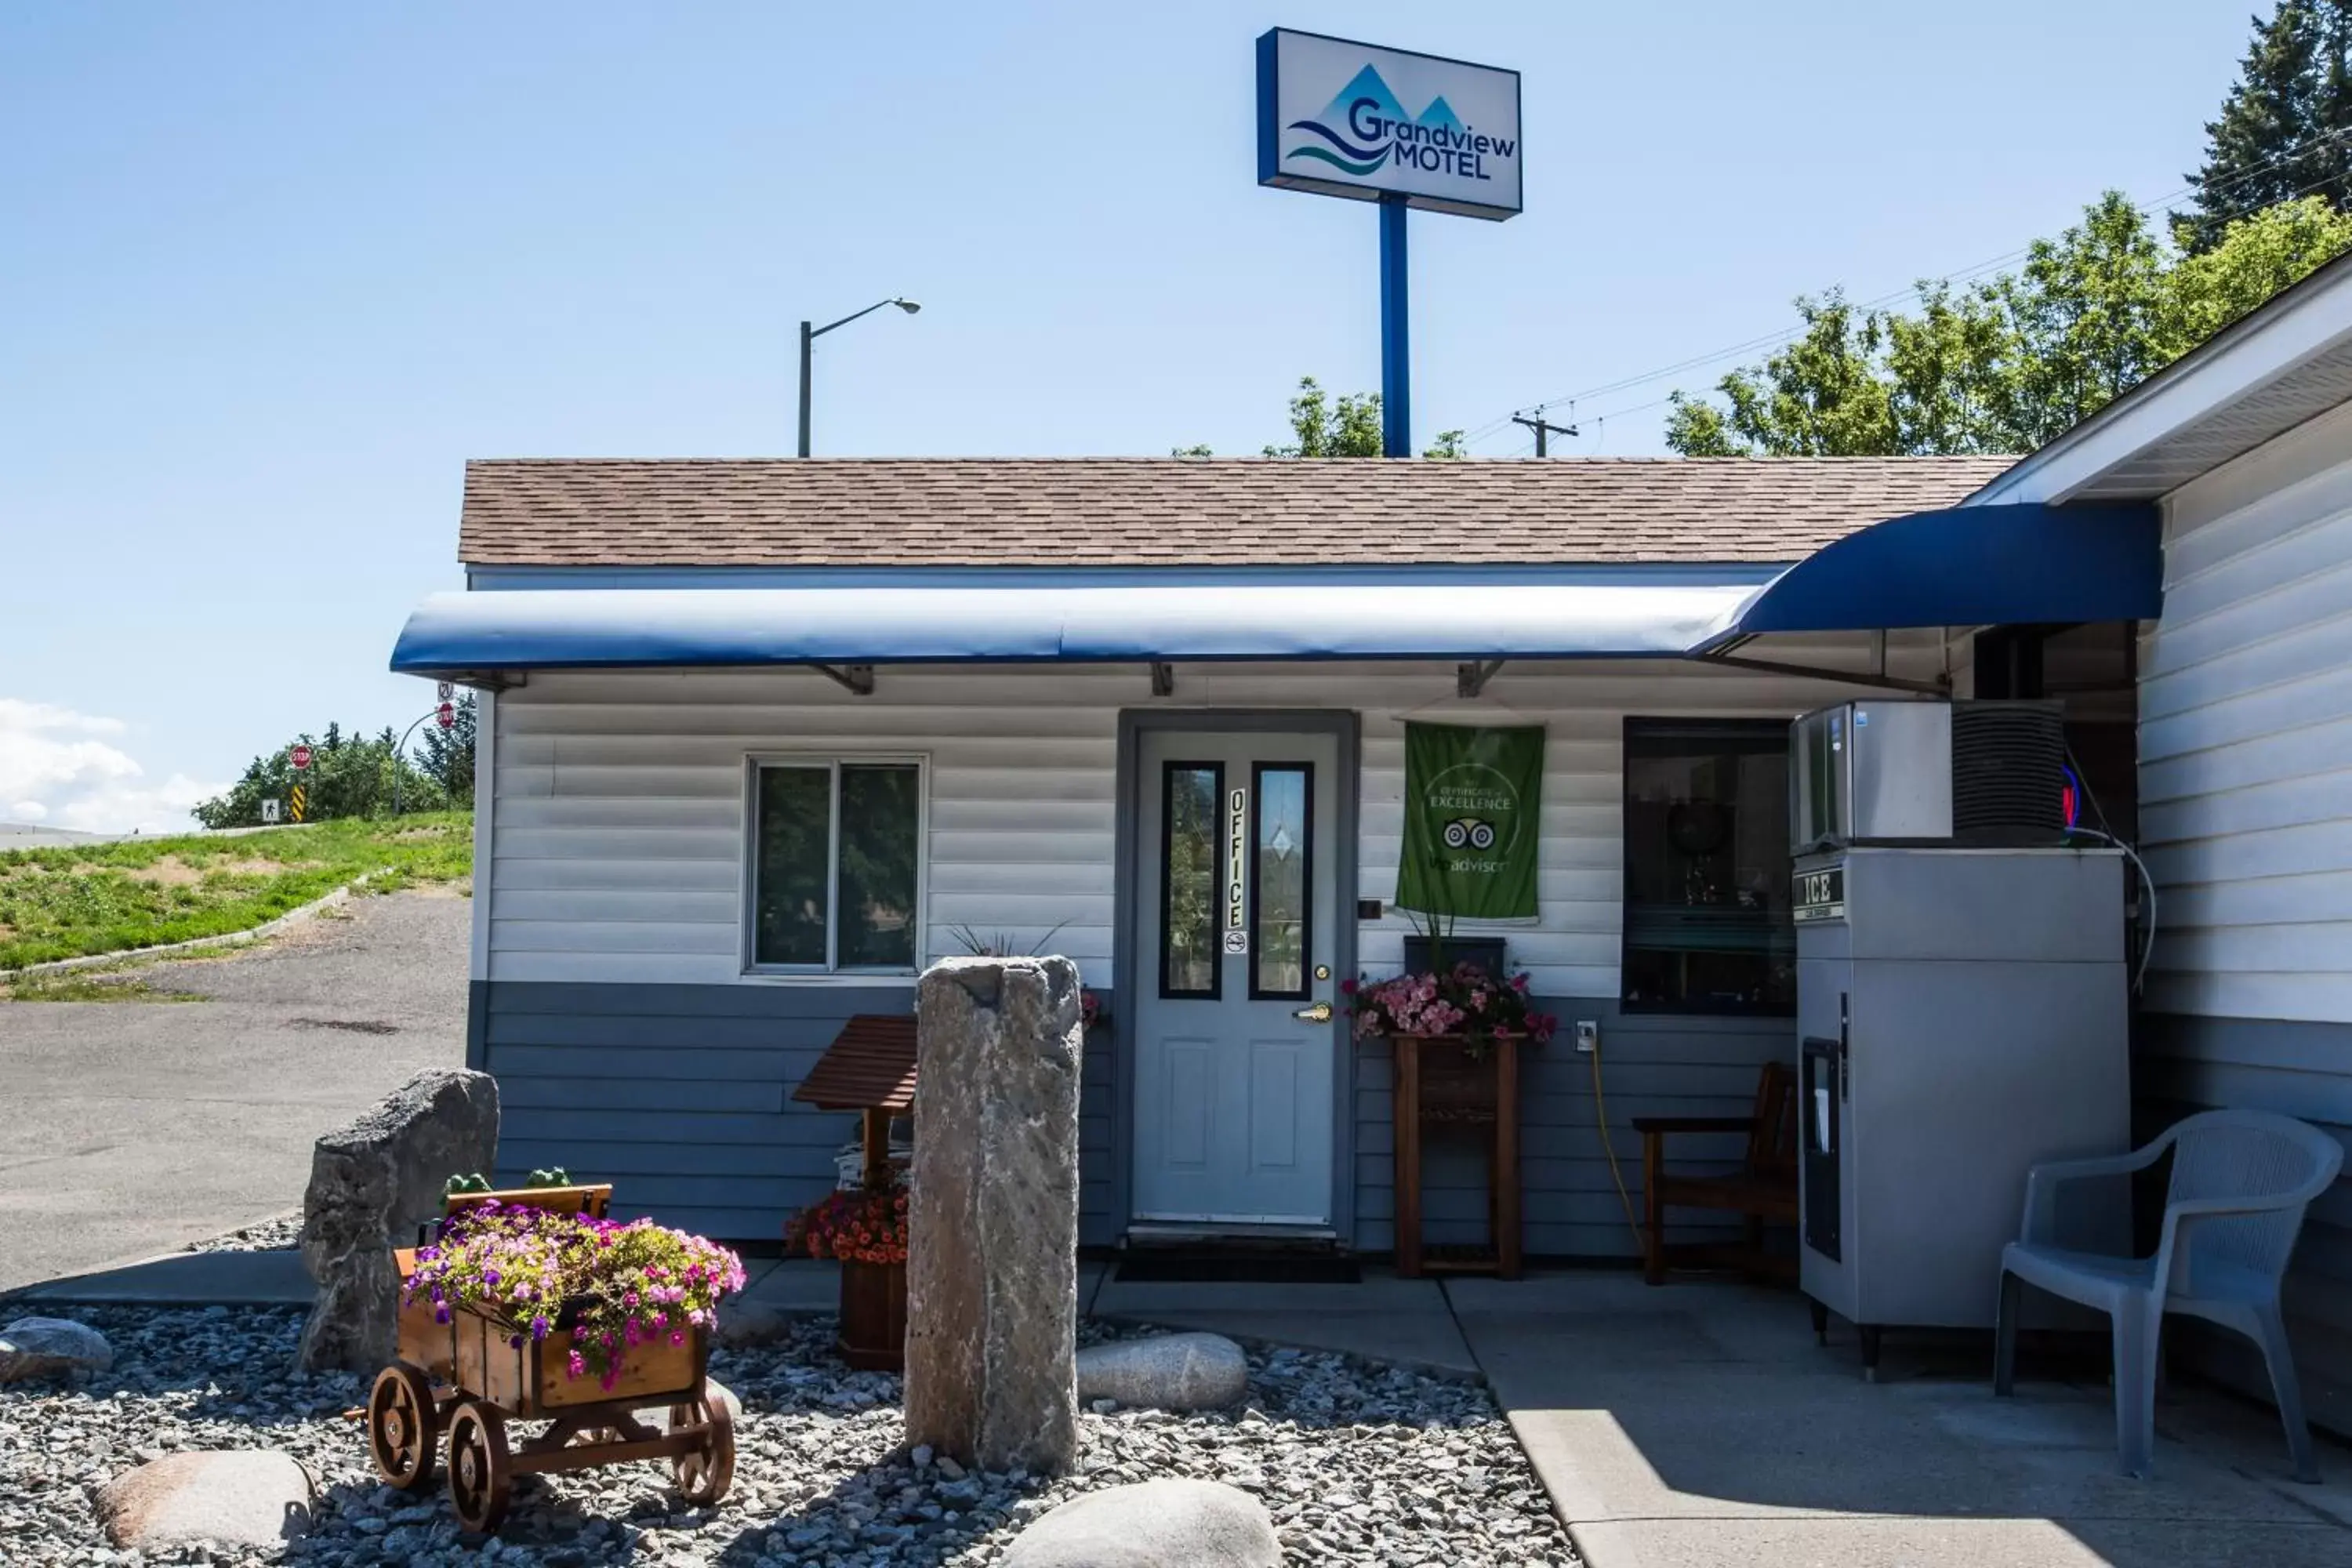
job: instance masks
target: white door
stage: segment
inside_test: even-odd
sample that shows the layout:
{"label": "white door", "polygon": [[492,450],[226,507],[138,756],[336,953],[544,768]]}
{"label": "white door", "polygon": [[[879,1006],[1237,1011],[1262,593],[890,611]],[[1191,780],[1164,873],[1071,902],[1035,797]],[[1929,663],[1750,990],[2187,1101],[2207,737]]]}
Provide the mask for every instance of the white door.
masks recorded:
{"label": "white door", "polygon": [[1347,1030],[1333,972],[1340,910],[1336,908],[1339,742],[1329,735],[1146,731],[1139,747],[1136,900],[1129,940],[1135,942],[1134,1218],[1142,1222],[1323,1227],[1332,1224],[1335,1069]]}

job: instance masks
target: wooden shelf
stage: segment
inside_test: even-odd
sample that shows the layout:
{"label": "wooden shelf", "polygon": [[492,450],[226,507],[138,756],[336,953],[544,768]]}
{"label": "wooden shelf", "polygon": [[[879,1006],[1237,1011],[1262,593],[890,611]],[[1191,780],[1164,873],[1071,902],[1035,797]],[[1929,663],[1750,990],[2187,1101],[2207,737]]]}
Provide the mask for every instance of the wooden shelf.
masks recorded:
{"label": "wooden shelf", "polygon": [[[1514,1279],[1521,1274],[1521,1194],[1519,1150],[1519,1040],[1511,1037],[1481,1043],[1483,1055],[1474,1058],[1465,1037],[1391,1037],[1394,1058],[1395,1258],[1398,1276],[1415,1279],[1430,1272],[1482,1272]],[[1421,1190],[1424,1129],[1445,1125],[1487,1128],[1489,1240],[1477,1246],[1428,1245],[1423,1242]]]}

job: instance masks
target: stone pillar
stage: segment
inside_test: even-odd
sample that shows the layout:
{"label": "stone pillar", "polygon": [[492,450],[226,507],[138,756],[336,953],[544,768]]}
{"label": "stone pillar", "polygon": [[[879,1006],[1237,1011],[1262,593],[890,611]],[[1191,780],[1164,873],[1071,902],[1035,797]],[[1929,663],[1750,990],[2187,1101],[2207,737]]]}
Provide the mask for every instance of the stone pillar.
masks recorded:
{"label": "stone pillar", "polygon": [[392,1358],[396,1336],[398,1279],[392,1248],[415,1245],[419,1226],[442,1215],[444,1186],[450,1175],[490,1172],[495,1163],[499,1120],[498,1086],[489,1073],[446,1068],[421,1071],[359,1120],[320,1136],[315,1142],[311,1177],[305,1196],[301,1252],[318,1291],[297,1352],[297,1367],[307,1372],[338,1369],[372,1373]]}
{"label": "stone pillar", "polygon": [[922,976],[917,1000],[919,1078],[911,1178],[905,1393],[908,1439],[985,1470],[1064,1471],[1076,1455],[1076,1264],[1079,1190],[1077,1116],[1083,1036],[1078,971],[1067,958],[950,958]]}

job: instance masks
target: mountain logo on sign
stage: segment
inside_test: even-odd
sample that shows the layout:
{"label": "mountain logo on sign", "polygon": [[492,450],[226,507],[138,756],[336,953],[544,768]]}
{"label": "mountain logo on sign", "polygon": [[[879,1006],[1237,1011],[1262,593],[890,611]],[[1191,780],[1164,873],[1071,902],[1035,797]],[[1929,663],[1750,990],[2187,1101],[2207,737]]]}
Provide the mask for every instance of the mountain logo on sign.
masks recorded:
{"label": "mountain logo on sign", "polygon": [[1319,161],[1355,176],[1370,175],[1387,164],[1485,180],[1486,158],[1514,156],[1517,141],[1483,135],[1463,122],[1443,95],[1433,98],[1418,116],[1409,116],[1378,71],[1367,63],[1317,117],[1294,121],[1287,129],[1318,139],[1293,148],[1285,157]]}

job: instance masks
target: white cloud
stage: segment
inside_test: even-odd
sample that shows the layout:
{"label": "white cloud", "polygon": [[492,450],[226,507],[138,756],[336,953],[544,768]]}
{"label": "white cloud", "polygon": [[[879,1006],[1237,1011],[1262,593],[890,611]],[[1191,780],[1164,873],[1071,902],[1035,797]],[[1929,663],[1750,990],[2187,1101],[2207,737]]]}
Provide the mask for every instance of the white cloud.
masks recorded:
{"label": "white cloud", "polygon": [[132,756],[100,737],[122,735],[127,728],[121,721],[38,702],[0,696],[0,797],[14,820],[98,832],[184,830],[194,825],[189,810],[195,803],[224,792],[226,784],[202,783],[177,773],[153,783]]}

